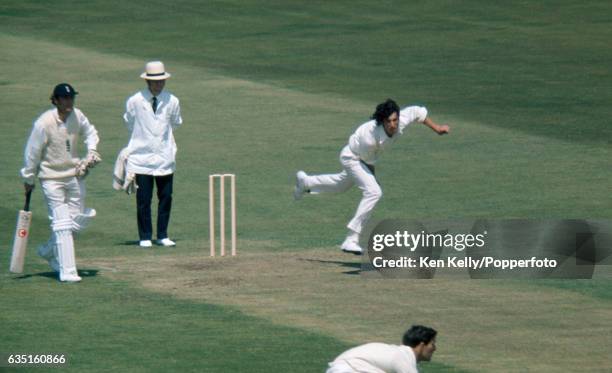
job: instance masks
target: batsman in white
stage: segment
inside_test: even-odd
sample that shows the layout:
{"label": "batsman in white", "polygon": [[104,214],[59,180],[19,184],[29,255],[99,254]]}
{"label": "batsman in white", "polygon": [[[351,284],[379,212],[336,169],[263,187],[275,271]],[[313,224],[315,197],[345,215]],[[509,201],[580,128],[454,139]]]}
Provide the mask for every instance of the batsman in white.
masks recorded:
{"label": "batsman in white", "polygon": [[347,226],[349,230],[346,238],[340,248],[346,252],[361,255],[363,251],[359,244],[359,237],[375,206],[382,196],[382,190],[375,177],[375,165],[382,153],[388,148],[401,136],[408,125],[415,122],[423,123],[439,135],[447,134],[450,130],[449,125],[440,125],[434,122],[428,115],[427,108],[418,106],[410,106],[401,110],[394,100],[389,99],[377,106],[371,120],[359,126],[349,139],[348,143],[342,150],[340,154],[340,161],[344,169],[338,174],[308,175],[303,171],[298,171],[296,175],[296,184],[293,195],[296,200],[301,199],[304,193],[317,194],[327,192],[337,193],[346,191],[356,184],[361,189],[363,196],[354,216]]}
{"label": "batsman in white", "polygon": [[437,331],[429,327],[418,325],[413,325],[410,329],[405,332],[401,345],[394,345],[382,343],[369,343],[349,349],[337,357],[334,361],[330,363],[326,373],[355,373],[360,372],[383,373],[418,373],[417,363],[424,361],[430,361],[436,349],[436,339]]}
{"label": "batsman in white", "polygon": [[[26,193],[34,188],[36,177],[40,180],[41,187],[47,204],[52,233],[48,242],[38,248],[39,255],[47,260],[52,268],[59,273],[59,279],[63,282],[76,282],[80,281],[76,266],[73,233],[82,230],[95,215],[95,210],[84,208],[85,190],[84,178],[89,169],[101,161],[97,148],[99,140],[97,131],[84,114],[74,106],[76,92],[70,84],[62,83],[55,86],[50,100],[55,107],[44,112],[35,121],[25,149],[24,166],[21,171]],[[83,137],[88,151],[85,159],[79,159],[77,145]]]}

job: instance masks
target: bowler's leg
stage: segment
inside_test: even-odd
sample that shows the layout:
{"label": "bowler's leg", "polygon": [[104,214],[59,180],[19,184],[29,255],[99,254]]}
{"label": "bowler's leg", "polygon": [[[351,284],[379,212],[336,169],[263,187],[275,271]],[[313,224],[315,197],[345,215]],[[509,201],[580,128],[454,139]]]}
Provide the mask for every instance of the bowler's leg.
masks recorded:
{"label": "bowler's leg", "polygon": [[354,373],[356,372],[352,367],[345,363],[339,362],[335,363],[331,363],[330,362],[329,367],[326,371],[326,373]]}
{"label": "bowler's leg", "polygon": [[339,173],[333,174],[308,175],[303,171],[298,171],[296,175],[296,185],[294,191],[294,198],[297,200],[301,199],[302,195],[306,193],[316,194],[321,193],[339,193],[344,192],[351,188],[354,184],[354,178],[348,173],[344,164],[345,154],[347,152],[351,154],[347,147],[340,153],[340,161],[345,169]]}
{"label": "bowler's leg", "polygon": [[339,193],[344,192],[352,187],[355,184],[344,169],[342,172],[335,174],[307,175],[304,179],[304,187],[313,194],[324,193]]}
{"label": "bowler's leg", "polygon": [[371,169],[359,161],[351,159],[346,159],[342,161],[347,172],[362,192],[362,198],[358,206],[354,216],[348,224],[349,232],[345,241],[342,246],[343,250],[357,253],[361,253],[361,249],[358,245],[359,236],[367,223],[372,213],[374,208],[382,196],[382,191]]}
{"label": "bowler's leg", "polygon": [[358,162],[350,167],[350,171],[355,180],[355,183],[362,192],[362,198],[359,204],[356,212],[353,218],[347,226],[350,229],[355,232],[360,233],[369,220],[374,208],[383,195],[382,190],[380,187],[371,171],[359,162]]}
{"label": "bowler's leg", "polygon": [[294,189],[294,200],[300,200],[305,193],[317,194],[320,193],[339,193],[348,190],[353,184],[352,180],[345,171],[335,174],[312,175],[308,175],[303,171],[298,171],[296,175],[296,185]]}

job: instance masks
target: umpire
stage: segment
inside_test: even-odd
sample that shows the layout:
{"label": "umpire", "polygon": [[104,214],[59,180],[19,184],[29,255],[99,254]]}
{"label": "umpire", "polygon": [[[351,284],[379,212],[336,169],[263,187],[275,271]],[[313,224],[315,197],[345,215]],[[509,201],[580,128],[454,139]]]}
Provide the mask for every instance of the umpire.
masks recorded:
{"label": "umpire", "polygon": [[147,84],[147,88],[136,93],[126,101],[126,111],[123,117],[130,135],[128,146],[127,172],[135,174],[135,179],[138,186],[136,195],[137,201],[137,217],[139,236],[139,246],[144,247],[152,247],[152,232],[151,205],[154,183],[157,187],[158,207],[157,230],[157,244],[164,246],[175,246],[175,242],[169,239],[167,231],[169,222],[172,202],[173,176],[175,169],[175,157],[177,149],[173,133],[182,123],[179,101],[176,97],[164,89],[166,80],[171,76],[165,70],[164,64],[158,60],[147,63],[141,77]]}

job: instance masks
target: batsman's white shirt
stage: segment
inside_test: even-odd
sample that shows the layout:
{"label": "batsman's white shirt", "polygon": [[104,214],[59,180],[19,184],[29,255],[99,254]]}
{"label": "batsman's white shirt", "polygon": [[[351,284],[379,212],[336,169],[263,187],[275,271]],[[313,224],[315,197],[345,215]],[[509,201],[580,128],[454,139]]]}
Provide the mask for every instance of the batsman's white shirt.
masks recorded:
{"label": "batsman's white shirt", "polygon": [[411,106],[400,110],[398,132],[391,137],[387,136],[385,131],[383,125],[377,125],[375,120],[371,120],[359,126],[355,132],[350,136],[348,145],[342,151],[341,156],[354,156],[370,165],[374,165],[382,153],[396,141],[402,135],[405,128],[412,123],[417,122],[423,122],[427,117],[427,108],[418,106]]}
{"label": "batsman's white shirt", "polygon": [[79,137],[84,137],[88,150],[96,150],[99,139],[97,131],[84,114],[76,107],[64,122],[60,119],[57,108],[53,107],[42,114],[34,121],[33,127],[24,152],[24,166],[20,172],[24,182],[33,185],[36,177],[43,179],[63,179],[69,177],[74,177],[76,172],[75,167],[78,161],[78,147]]}
{"label": "batsman's white shirt", "polygon": [[379,343],[368,343],[348,350],[337,357],[333,362],[329,363],[328,373],[348,373],[352,372],[367,373],[418,373],[417,363],[415,354],[409,346],[402,346]]}
{"label": "batsman's white shirt", "polygon": [[153,96],[149,90],[145,89],[133,95],[127,100],[124,118],[127,127],[130,133],[130,140],[128,144],[129,155],[126,167],[129,173],[161,176],[170,174],[175,171],[175,157],[177,149],[172,131],[182,124],[179,101],[176,97],[167,91],[163,91],[157,96],[158,100],[157,111],[153,113],[152,104]]}

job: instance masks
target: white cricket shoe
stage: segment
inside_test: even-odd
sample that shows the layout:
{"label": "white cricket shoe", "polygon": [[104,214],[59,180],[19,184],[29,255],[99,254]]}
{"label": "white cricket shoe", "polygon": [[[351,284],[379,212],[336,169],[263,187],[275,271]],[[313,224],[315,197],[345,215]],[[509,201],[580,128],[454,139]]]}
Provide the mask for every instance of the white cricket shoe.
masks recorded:
{"label": "white cricket shoe", "polygon": [[163,246],[167,247],[171,247],[176,246],[176,243],[168,238],[164,238],[164,239],[157,240],[157,244]]}
{"label": "white cricket shoe", "polygon": [[142,240],[139,242],[139,246],[142,247],[149,248],[147,247],[152,247],[152,241],[150,240]]}
{"label": "white cricket shoe", "polygon": [[38,245],[37,251],[38,255],[47,261],[50,266],[55,272],[59,272],[59,264],[53,252],[53,249],[48,246],[48,244],[43,244],[39,246]]}
{"label": "white cricket shoe", "polygon": [[305,181],[306,176],[307,178],[307,174],[303,171],[301,170],[296,173],[296,184],[294,190],[294,200],[300,200],[306,192]]}
{"label": "white cricket shoe", "polygon": [[65,274],[60,272],[59,278],[61,282],[66,282],[70,283],[79,282],[83,279],[77,274],[75,270],[74,272],[65,273]]}
{"label": "white cricket shoe", "polygon": [[349,253],[357,255],[361,255],[363,254],[363,250],[359,245],[357,242],[350,240],[346,240],[342,243],[341,248],[343,252]]}

